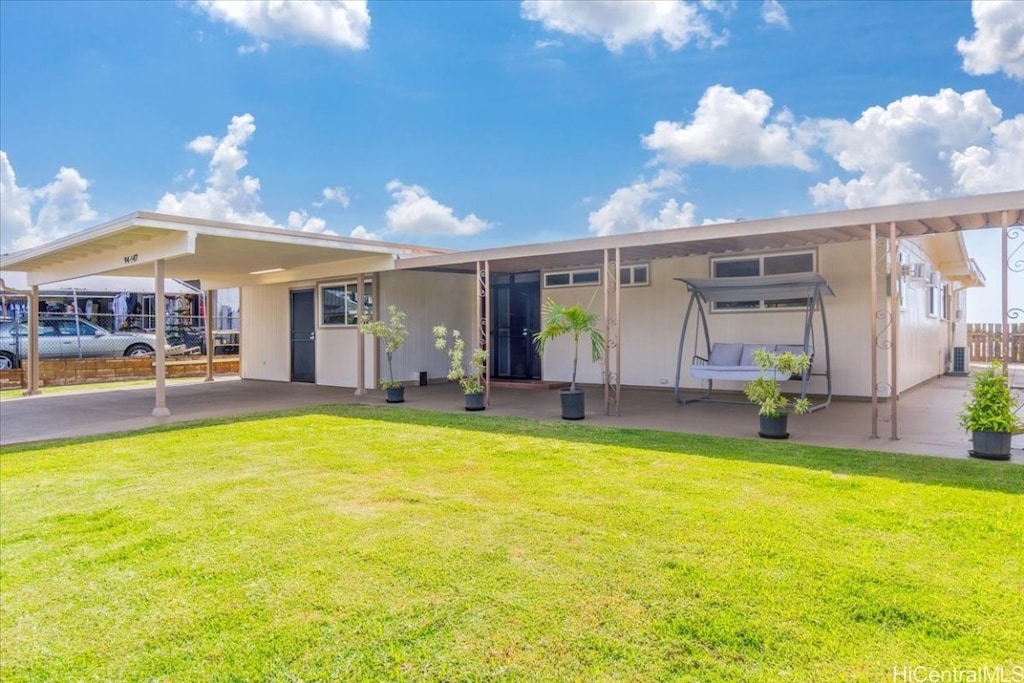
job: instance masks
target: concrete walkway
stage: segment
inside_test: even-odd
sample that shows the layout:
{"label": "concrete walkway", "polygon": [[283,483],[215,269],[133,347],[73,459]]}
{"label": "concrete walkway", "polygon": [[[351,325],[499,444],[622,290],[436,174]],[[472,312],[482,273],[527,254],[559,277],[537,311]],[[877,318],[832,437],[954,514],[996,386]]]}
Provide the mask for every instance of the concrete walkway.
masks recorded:
{"label": "concrete walkway", "polygon": [[[388,408],[380,391],[356,398],[353,389],[228,378],[210,382],[183,383],[167,386],[169,418],[152,418],[153,387],[82,391],[29,397],[5,398],[0,406],[0,445],[137,430],[151,426],[214,417],[242,416],[260,412],[330,404],[365,403]],[[871,438],[871,405],[863,401],[833,401],[831,407],[811,415],[790,417],[791,442],[818,445],[965,458],[970,447],[969,436],[960,430],[956,417],[968,386],[967,378],[941,377],[903,395],[898,408],[899,440],[892,440],[888,405],[880,406],[879,438]],[[651,389],[624,389],[619,417],[605,415],[602,388],[587,388],[587,424],[756,438],[757,416],[754,406],[705,403],[678,406],[670,391]],[[560,420],[558,391],[501,388],[492,390],[491,407],[478,416],[507,415],[538,419]],[[456,384],[407,388],[405,408],[463,412],[463,400]],[[1024,434],[1014,438],[1013,462],[1024,463]]]}

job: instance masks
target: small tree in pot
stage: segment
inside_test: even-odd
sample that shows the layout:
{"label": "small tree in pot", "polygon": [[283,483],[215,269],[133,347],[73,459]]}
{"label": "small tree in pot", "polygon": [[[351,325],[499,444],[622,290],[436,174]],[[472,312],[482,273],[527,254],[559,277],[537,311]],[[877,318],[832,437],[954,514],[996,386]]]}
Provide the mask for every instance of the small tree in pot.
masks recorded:
{"label": "small tree in pot", "polygon": [[972,433],[972,446],[971,456],[986,459],[1009,460],[1011,453],[1011,441],[1013,434],[1024,432],[1024,424],[1018,414],[1020,410],[1019,399],[1010,389],[1000,361],[995,360],[982,371],[974,374],[968,400],[964,405],[959,417],[961,426]]}
{"label": "small tree in pot", "polygon": [[460,331],[456,329],[451,331],[451,342],[449,347],[448,332],[446,326],[441,325],[433,327],[433,333],[435,340],[435,348],[446,352],[450,361],[450,367],[447,379],[454,381],[458,381],[465,396],[466,410],[475,411],[484,410],[486,406],[485,399],[484,380],[488,355],[484,349],[476,348],[471,355],[469,362],[471,372],[467,373],[464,364],[465,342],[461,335]]}
{"label": "small tree in pot", "polygon": [[394,305],[390,305],[387,310],[389,318],[387,322],[380,320],[373,320],[365,316],[360,319],[358,328],[361,333],[368,334],[379,340],[383,341],[387,360],[388,374],[388,379],[380,381],[380,388],[386,391],[386,403],[399,403],[404,402],[404,385],[394,378],[392,363],[393,354],[403,346],[408,337],[408,331],[404,324],[407,316]]}
{"label": "small tree in pot", "polygon": [[777,353],[761,348],[754,351],[754,362],[763,373],[760,377],[748,382],[744,392],[750,401],[759,406],[760,436],[764,438],[786,439],[789,435],[787,430],[789,413],[804,414],[810,411],[810,402],[806,398],[790,399],[782,394],[779,385],[779,381],[794,375],[802,375],[810,366],[810,358],[807,354]]}
{"label": "small tree in pot", "polygon": [[577,420],[585,418],[584,392],[576,387],[580,338],[585,335],[589,338],[592,358],[595,363],[603,357],[605,346],[604,336],[598,325],[598,315],[585,309],[578,303],[566,307],[549,298],[542,307],[543,326],[541,330],[535,334],[534,339],[538,352],[543,355],[548,343],[553,340],[566,334],[573,340],[573,354],[571,384],[569,390],[561,390],[562,415],[563,419]]}

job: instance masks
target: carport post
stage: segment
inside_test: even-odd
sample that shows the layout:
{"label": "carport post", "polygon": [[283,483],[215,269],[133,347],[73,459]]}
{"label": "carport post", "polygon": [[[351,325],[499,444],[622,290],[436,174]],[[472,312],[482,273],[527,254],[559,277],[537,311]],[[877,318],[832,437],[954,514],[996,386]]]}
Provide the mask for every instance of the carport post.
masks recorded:
{"label": "carport post", "polygon": [[[365,377],[365,335],[359,332],[356,339],[357,344],[356,353],[357,373],[357,385],[354,395],[359,396],[363,396],[367,394]],[[358,302],[357,311],[357,320],[362,320],[364,313],[365,289],[364,274],[359,273],[357,283],[357,298]]]}
{"label": "carport post", "polygon": [[214,339],[212,325],[213,316],[212,313],[214,296],[212,290],[207,289],[205,292],[205,309],[204,316],[206,359],[206,373],[205,382],[209,382],[214,380]]}
{"label": "carport post", "polygon": [[1010,360],[1009,335],[1009,303],[1008,286],[1010,254],[1008,245],[1009,225],[1008,211],[1004,210],[1001,214],[1001,287],[1001,300],[1002,304],[1001,327],[1002,370],[1004,377],[1008,377]]}
{"label": "carport post", "polygon": [[27,375],[27,388],[23,395],[28,396],[40,394],[39,381],[39,294],[37,285],[32,285],[28,306],[28,341],[27,358],[28,362]]}
{"label": "carport post", "polygon": [[155,346],[155,406],[152,412],[152,417],[166,417],[171,413],[166,406],[165,350],[166,338],[166,311],[164,269],[164,259],[157,259],[155,263],[155,307],[156,311]]}
{"label": "carport post", "polygon": [[890,352],[891,392],[890,400],[891,404],[891,440],[898,440],[898,412],[899,390],[898,360],[900,351],[899,342],[899,311],[898,281],[901,276],[899,262],[899,244],[897,240],[897,229],[896,222],[890,222],[889,231],[889,289],[890,293],[889,304],[890,308],[891,330],[890,337],[891,343]]}

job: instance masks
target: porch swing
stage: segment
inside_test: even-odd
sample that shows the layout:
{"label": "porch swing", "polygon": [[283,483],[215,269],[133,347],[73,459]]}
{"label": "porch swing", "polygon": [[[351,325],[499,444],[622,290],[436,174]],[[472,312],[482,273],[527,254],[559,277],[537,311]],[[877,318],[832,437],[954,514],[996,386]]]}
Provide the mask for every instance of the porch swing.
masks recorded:
{"label": "porch swing", "polygon": [[[797,380],[801,382],[800,398],[806,398],[811,376],[825,376],[826,392],[824,400],[811,405],[811,412],[828,407],[832,397],[831,361],[828,330],[823,296],[836,296],[828,283],[815,272],[777,275],[711,278],[674,278],[686,285],[690,294],[681,332],[677,357],[674,392],[676,400],[681,405],[702,401],[729,403],[743,403],[747,402],[712,398],[714,381],[748,381],[773,372],[761,370],[753,361],[754,351],[762,348],[779,353],[806,353],[811,359],[811,365],[799,377],[775,371],[776,379],[782,381]],[[705,306],[715,304],[742,304],[750,302],[787,300],[787,310],[800,308],[788,305],[801,299],[805,314],[802,343],[775,343],[711,342]],[[690,376],[707,382],[706,392],[701,396],[683,399],[680,395],[680,384],[686,335],[695,310],[693,354],[690,366]],[[813,372],[817,352],[814,325],[814,312],[821,313],[822,349],[824,372]],[[703,341],[703,355],[699,354]]]}

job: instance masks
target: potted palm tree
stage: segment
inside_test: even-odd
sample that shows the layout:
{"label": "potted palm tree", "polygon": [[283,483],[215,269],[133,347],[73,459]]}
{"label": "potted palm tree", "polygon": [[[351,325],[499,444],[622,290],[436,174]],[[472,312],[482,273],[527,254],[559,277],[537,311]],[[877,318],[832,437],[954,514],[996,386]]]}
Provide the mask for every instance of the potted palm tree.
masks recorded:
{"label": "potted palm tree", "polygon": [[542,307],[543,326],[541,330],[535,334],[534,341],[539,353],[543,355],[548,343],[566,334],[572,339],[573,347],[572,373],[570,387],[560,392],[563,419],[574,420],[585,419],[585,407],[584,392],[576,387],[580,338],[585,335],[589,338],[592,358],[595,363],[602,358],[605,347],[604,335],[598,327],[598,316],[577,303],[567,307],[557,303],[549,298]]}
{"label": "potted palm tree", "polygon": [[393,354],[403,346],[408,337],[408,332],[405,325],[406,314],[393,305],[389,305],[387,309],[389,318],[387,322],[380,320],[373,320],[365,316],[359,319],[358,328],[361,333],[368,334],[383,342],[387,361],[388,373],[388,379],[381,379],[380,388],[386,391],[386,403],[399,403],[404,402],[404,385],[394,378],[392,363]]}
{"label": "potted palm tree", "polygon": [[961,426],[972,434],[973,449],[969,453],[972,457],[999,460],[1009,460],[1011,453],[1011,441],[1013,434],[1024,432],[1024,424],[1018,414],[1021,408],[1019,399],[1010,389],[1000,361],[992,361],[984,370],[974,374],[968,397],[959,416]]}
{"label": "potted palm tree", "polygon": [[745,395],[753,403],[759,406],[759,434],[762,438],[781,439],[788,438],[788,416],[790,412],[794,414],[804,414],[810,411],[810,402],[806,398],[790,399],[783,395],[778,382],[794,375],[802,375],[810,366],[810,358],[806,353],[796,354],[790,352],[778,353],[762,348],[754,351],[754,361],[763,374],[748,382],[744,390]]}
{"label": "potted palm tree", "polygon": [[464,364],[465,342],[459,330],[455,329],[451,331],[451,339],[449,344],[448,331],[445,326],[441,325],[433,327],[433,333],[435,340],[435,348],[446,352],[450,361],[450,367],[447,378],[453,381],[458,381],[465,397],[465,409],[469,411],[477,411],[486,409],[484,385],[483,384],[488,356],[486,351],[480,348],[476,348],[471,355],[469,360],[470,372],[466,372]]}

